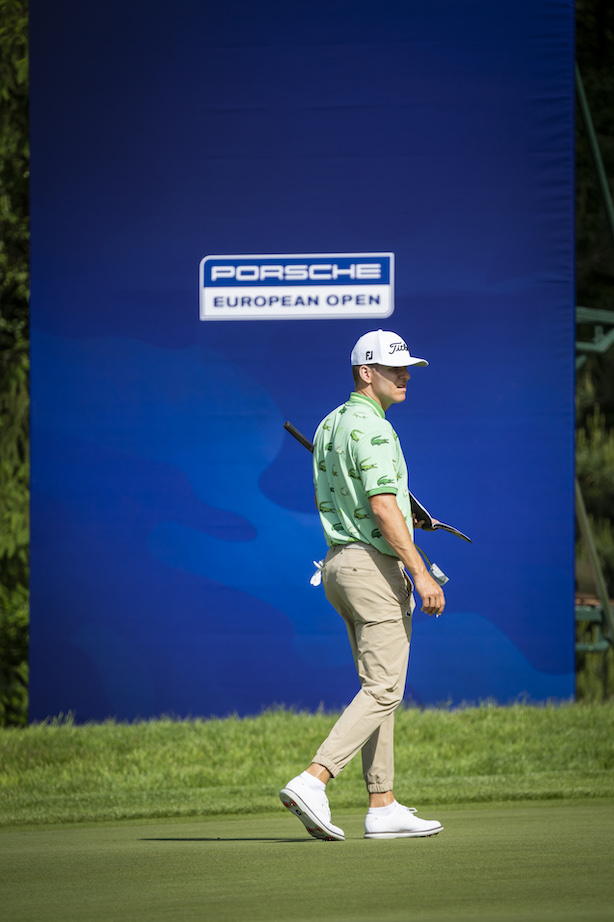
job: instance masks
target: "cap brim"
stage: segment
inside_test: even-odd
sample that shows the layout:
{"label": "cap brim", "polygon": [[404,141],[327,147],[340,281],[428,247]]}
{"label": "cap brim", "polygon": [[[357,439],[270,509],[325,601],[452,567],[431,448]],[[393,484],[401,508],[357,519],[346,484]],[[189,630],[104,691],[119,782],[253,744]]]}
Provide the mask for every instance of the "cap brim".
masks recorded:
{"label": "cap brim", "polygon": [[380,363],[389,367],[397,367],[420,366],[425,367],[429,365],[428,361],[422,358],[409,356],[411,357],[408,359],[400,360],[400,356],[396,361],[393,360]]}

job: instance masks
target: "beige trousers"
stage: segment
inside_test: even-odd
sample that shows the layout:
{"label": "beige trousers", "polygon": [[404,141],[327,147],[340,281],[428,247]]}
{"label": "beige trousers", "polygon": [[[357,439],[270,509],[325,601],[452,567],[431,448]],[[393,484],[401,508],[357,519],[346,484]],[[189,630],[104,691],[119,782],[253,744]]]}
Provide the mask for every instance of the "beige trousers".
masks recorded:
{"label": "beige trousers", "polygon": [[358,751],[362,750],[363,773],[369,793],[392,791],[394,776],[394,712],[403,698],[408,663],[414,602],[411,584],[400,561],[365,544],[329,548],[322,573],[322,578],[327,598],[344,620],[362,688],[345,710],[312,760],[324,766],[335,777]]}

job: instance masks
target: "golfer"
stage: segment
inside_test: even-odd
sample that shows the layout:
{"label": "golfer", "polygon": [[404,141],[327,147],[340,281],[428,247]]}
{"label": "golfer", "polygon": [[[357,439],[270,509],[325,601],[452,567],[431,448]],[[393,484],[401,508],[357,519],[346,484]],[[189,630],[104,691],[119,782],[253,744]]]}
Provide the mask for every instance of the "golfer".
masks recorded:
{"label": "golfer", "polygon": [[445,604],[443,589],[431,578],[414,543],[407,468],[398,438],[384,414],[391,405],[404,402],[411,366],[428,366],[426,360],[412,356],[405,341],[393,332],[378,330],[361,336],[350,355],[355,389],[346,402],[334,410],[321,422],[315,434],[313,459],[316,502],[329,549],[321,573],[326,596],[345,622],[361,687],[316,753],[311,764],[280,791],[281,802],[298,817],[312,836],[327,840],[344,840],[344,831],[333,824],[325,787],[360,750],[370,805],[365,820],[365,838],[418,837],[436,835],[444,829],[438,821],[418,818],[415,809],[399,805],[393,794],[394,766],[394,713],[403,697],[408,663],[415,587],[421,598],[423,612],[440,616]]}

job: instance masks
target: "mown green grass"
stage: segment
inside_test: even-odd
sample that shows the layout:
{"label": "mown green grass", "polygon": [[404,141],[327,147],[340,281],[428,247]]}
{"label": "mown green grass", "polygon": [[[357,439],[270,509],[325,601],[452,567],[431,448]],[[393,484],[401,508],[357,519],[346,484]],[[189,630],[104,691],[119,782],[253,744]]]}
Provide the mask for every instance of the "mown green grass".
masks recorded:
{"label": "mown green grass", "polygon": [[[305,714],[276,709],[255,717],[180,721],[165,719],[146,722],[76,725],[67,720],[0,732],[0,824],[69,822],[129,818],[198,816],[268,811],[276,802],[279,788],[306,765],[334,722],[335,714]],[[455,710],[403,708],[396,713],[396,793],[399,800],[420,806],[458,803],[612,797],[614,793],[614,702],[593,705],[482,707]],[[359,757],[328,787],[333,808],[360,808],[366,801]]]}
{"label": "mown green grass", "polygon": [[185,820],[143,820],[0,830],[0,857],[3,917],[12,922],[175,922],[240,922],[306,922],[315,918],[323,922],[485,922],[611,922],[614,881],[611,869],[614,840],[614,801],[553,801],[444,807],[438,815],[445,827],[442,834],[428,839],[367,840],[363,838],[364,811],[335,813],[346,834],[346,842],[327,843],[311,839],[297,819],[286,812]]}

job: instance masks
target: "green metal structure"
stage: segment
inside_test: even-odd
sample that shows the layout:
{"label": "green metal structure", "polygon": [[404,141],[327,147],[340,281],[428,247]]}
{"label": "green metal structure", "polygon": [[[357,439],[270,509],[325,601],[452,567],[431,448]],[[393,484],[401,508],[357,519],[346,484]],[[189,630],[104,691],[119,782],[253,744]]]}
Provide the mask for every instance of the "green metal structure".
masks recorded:
{"label": "green metal structure", "polygon": [[593,324],[593,340],[589,342],[581,341],[576,341],[576,370],[580,369],[587,359],[589,353],[605,353],[614,343],[614,311],[587,308],[577,306],[576,311],[576,324]]}
{"label": "green metal structure", "polygon": [[[598,605],[577,605],[575,609],[575,620],[585,628],[592,627],[592,642],[576,642],[576,653],[607,653],[614,644],[614,617],[612,607],[579,482],[575,479],[575,511],[580,532],[586,551]],[[590,353],[605,353],[614,343],[614,311],[576,307],[576,324],[593,325],[593,341],[576,341],[576,369],[581,368]],[[579,108],[585,128],[612,239],[614,245],[614,206],[579,69],[576,63],[575,72],[576,90]]]}

